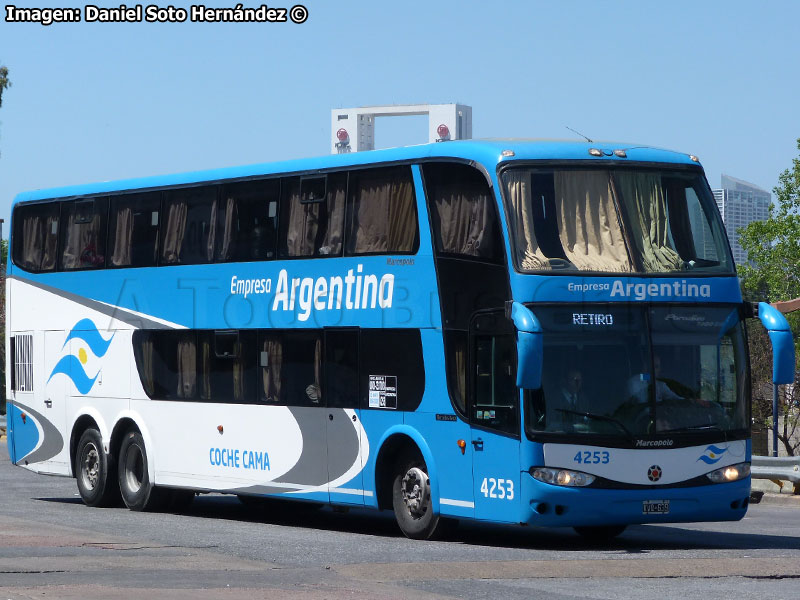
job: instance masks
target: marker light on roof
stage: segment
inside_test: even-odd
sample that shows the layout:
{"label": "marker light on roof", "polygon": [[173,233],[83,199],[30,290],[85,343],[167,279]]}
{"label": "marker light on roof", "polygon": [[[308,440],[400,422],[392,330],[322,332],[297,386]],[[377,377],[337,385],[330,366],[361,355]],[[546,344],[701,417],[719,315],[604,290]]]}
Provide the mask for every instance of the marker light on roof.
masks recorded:
{"label": "marker light on roof", "polygon": [[626,158],[627,156],[626,151],[623,149],[618,149],[614,150],[614,155],[620,158]]}
{"label": "marker light on roof", "polygon": [[699,164],[699,159],[698,157],[694,155],[690,155],[689,158],[694,162],[698,162]]}
{"label": "marker light on roof", "polygon": [[598,157],[603,155],[602,151],[596,148],[590,148],[588,153],[592,156],[596,156]]}
{"label": "marker light on roof", "polygon": [[515,152],[512,150],[503,150],[500,154],[504,157],[511,157],[515,156]]}
{"label": "marker light on roof", "polygon": [[336,134],[337,138],[340,142],[344,142],[349,139],[349,135],[346,129],[343,128],[339,128]]}
{"label": "marker light on roof", "polygon": [[449,129],[445,124],[440,124],[437,128],[437,133],[440,139],[445,139],[449,138],[450,134]]}

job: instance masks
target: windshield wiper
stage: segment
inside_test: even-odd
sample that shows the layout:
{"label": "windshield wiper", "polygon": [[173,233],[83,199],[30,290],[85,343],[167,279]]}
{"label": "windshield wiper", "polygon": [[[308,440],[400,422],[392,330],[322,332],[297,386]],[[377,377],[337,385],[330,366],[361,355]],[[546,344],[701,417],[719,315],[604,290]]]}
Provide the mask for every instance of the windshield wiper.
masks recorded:
{"label": "windshield wiper", "polygon": [[633,435],[622,422],[617,419],[612,417],[585,412],[576,411],[568,409],[559,408],[555,411],[559,412],[577,415],[597,420],[614,423],[623,430],[630,439],[634,439]]}
{"label": "windshield wiper", "polygon": [[669,429],[659,430],[655,433],[672,433],[684,431],[716,430],[724,434],[724,430],[717,425],[711,424],[696,424],[698,425],[693,425],[682,427],[673,428]]}

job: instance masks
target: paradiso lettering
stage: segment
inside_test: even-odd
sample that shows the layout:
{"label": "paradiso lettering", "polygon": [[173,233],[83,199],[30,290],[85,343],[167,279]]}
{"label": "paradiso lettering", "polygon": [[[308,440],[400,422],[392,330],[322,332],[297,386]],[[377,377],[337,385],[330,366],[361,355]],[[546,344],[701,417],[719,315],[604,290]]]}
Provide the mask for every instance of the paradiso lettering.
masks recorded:
{"label": "paradiso lettering", "polygon": [[[307,321],[312,310],[319,311],[338,309],[352,310],[382,308],[391,308],[394,288],[394,275],[390,273],[384,274],[379,278],[374,274],[362,274],[363,265],[359,264],[355,270],[349,269],[344,276],[290,278],[287,269],[281,269],[277,278],[272,309],[293,312],[299,307],[298,320]],[[232,276],[230,290],[231,295],[241,295],[246,298],[250,295],[271,294],[273,288],[272,279],[257,278],[245,279]]]}

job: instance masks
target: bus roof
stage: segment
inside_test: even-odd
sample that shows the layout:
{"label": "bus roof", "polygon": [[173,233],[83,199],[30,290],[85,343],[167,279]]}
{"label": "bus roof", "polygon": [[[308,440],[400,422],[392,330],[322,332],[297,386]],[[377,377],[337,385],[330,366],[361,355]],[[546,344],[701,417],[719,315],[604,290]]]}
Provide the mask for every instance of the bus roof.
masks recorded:
{"label": "bus roof", "polygon": [[[86,184],[23,192],[16,197],[14,203],[56,198],[65,198],[151,188],[160,188],[228,179],[250,178],[264,175],[302,173],[375,164],[440,158],[476,161],[492,172],[499,163],[521,160],[609,160],[696,165],[687,154],[635,144],[615,142],[595,142],[507,139],[487,139],[483,140],[464,140],[425,144],[395,148],[325,156],[182,173]],[[628,158],[617,158],[612,152],[618,149],[625,149]],[[603,156],[597,157],[588,154],[591,147],[604,151]],[[503,151],[513,151],[513,156],[504,156]]]}

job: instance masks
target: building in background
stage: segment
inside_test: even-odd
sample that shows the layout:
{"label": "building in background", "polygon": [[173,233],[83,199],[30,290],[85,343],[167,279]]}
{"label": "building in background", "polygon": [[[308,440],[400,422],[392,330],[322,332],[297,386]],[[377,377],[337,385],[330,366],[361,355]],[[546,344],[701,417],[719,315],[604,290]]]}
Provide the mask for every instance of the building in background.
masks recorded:
{"label": "building in background", "polygon": [[723,174],[721,178],[721,189],[713,190],[715,201],[722,217],[731,246],[734,259],[737,264],[745,264],[747,260],[747,254],[740,245],[737,231],[754,221],[763,221],[768,219],[771,200],[771,193],[755,185]]}

